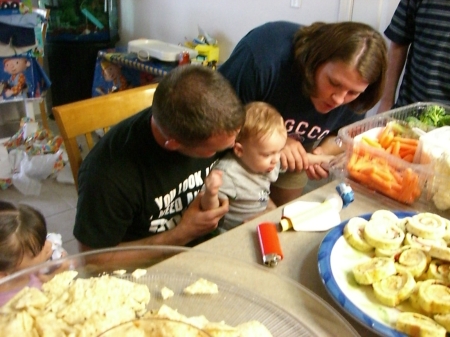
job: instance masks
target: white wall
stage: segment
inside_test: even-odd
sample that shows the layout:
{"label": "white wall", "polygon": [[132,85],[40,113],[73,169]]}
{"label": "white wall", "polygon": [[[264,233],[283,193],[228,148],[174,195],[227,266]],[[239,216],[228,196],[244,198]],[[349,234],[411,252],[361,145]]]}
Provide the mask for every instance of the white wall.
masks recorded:
{"label": "white wall", "polygon": [[290,7],[291,0],[150,0],[121,0],[120,5],[120,45],[126,45],[128,41],[139,38],[156,39],[175,44],[184,43],[185,39],[191,40],[198,35],[198,25],[212,36],[218,40],[220,49],[220,61],[226,60],[236,44],[248,31],[257,26],[268,21],[284,20],[307,24],[317,21],[333,22],[346,20],[363,21],[382,31],[387,25],[397,5],[400,0],[299,0],[300,8],[294,8]]}
{"label": "white wall", "polygon": [[212,36],[218,40],[220,49],[220,61],[224,61],[229,55],[236,44],[249,30],[267,21],[284,20],[308,24],[318,20],[327,21],[337,21],[339,9],[339,0],[300,0],[300,8],[290,8],[290,0],[216,0],[212,1],[200,0],[123,0],[120,7],[121,27],[121,44],[125,44],[130,40],[143,37],[151,39],[156,39],[175,44],[182,43],[187,39],[191,40],[198,35],[198,25]]}
{"label": "white wall", "polygon": [[[331,22],[349,20],[366,22],[380,31],[384,30],[388,24],[397,5],[400,0],[299,0],[300,8],[294,8],[290,6],[290,0],[119,0],[120,34],[121,38],[120,45],[127,45],[128,41],[139,38],[156,39],[175,44],[184,43],[185,39],[191,40],[198,35],[198,25],[219,41],[220,53],[220,61],[226,60],[237,43],[249,30],[267,21],[284,20],[307,24],[317,21]],[[18,104],[0,104],[0,114],[7,119],[11,115],[16,116],[22,105]]]}

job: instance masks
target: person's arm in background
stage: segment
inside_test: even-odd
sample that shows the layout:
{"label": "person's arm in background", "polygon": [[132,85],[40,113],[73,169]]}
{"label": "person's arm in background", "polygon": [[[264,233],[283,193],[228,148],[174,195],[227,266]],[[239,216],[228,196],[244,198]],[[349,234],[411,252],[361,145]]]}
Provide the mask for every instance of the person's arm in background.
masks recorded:
{"label": "person's arm in background", "polygon": [[408,51],[409,45],[404,45],[396,43],[391,40],[388,52],[388,66],[386,76],[386,84],[384,90],[377,113],[381,113],[391,109],[395,102],[395,96],[400,77],[404,67]]}

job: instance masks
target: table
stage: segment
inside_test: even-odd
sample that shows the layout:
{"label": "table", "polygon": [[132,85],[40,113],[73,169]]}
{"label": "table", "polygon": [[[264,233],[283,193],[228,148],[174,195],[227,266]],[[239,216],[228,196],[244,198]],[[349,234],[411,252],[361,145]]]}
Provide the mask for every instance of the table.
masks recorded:
{"label": "table", "polygon": [[[327,302],[346,318],[362,337],[378,336],[354,319],[344,311],[333,300],[322,283],[318,270],[318,250],[321,242],[327,232],[297,232],[292,230],[279,233],[280,243],[285,257],[275,268],[268,268],[271,272],[288,277],[298,282],[316,294]],[[263,264],[256,232],[256,226],[265,221],[279,222],[283,207],[280,207],[232,230],[218,236],[195,247],[194,249],[201,249],[213,252],[221,252],[223,255],[249,262]],[[366,213],[371,213],[379,209],[384,209],[414,211],[411,207],[391,201],[376,194],[371,193],[357,185],[350,184],[355,192],[355,199],[353,203],[341,211],[341,220],[345,220]],[[306,201],[323,202],[327,196],[334,191],[339,182],[333,181],[299,198],[298,200]],[[273,289],[277,292],[283,292],[283,289]]]}

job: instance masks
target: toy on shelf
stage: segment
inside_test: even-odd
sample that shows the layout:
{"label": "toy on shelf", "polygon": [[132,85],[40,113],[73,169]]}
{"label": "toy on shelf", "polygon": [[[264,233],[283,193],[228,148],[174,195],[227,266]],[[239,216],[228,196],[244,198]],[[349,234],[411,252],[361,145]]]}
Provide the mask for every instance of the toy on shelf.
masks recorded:
{"label": "toy on shelf", "polygon": [[215,69],[219,60],[219,48],[217,39],[216,39],[211,36],[199,26],[198,29],[199,33],[197,37],[190,41],[185,42],[186,46],[195,50],[199,53],[198,54],[194,61],[193,59],[191,63],[200,63],[211,67]]}
{"label": "toy on shelf", "polygon": [[51,83],[43,68],[44,44],[49,11],[44,9],[32,8],[31,0],[13,0],[11,1],[3,1],[0,15],[0,103],[6,103],[20,101],[24,102],[27,117],[34,119],[35,115],[33,100],[39,100],[42,119],[45,128],[48,128],[45,106],[42,97],[49,87]]}

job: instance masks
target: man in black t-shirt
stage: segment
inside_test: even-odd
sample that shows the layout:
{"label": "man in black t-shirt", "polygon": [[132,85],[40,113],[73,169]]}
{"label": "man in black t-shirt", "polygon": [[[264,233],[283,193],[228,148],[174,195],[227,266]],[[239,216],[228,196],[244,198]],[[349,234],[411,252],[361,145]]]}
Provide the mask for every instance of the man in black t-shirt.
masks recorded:
{"label": "man in black t-shirt", "polygon": [[238,132],[245,119],[245,112],[241,102],[228,82],[217,72],[205,67],[187,65],[176,68],[163,78],[156,90],[152,106],[116,125],[98,142],[83,162],[79,172],[79,193],[74,234],[79,243],[81,251],[116,246],[147,245],[184,245],[213,231],[219,220],[228,210],[228,204],[225,200],[218,209],[201,211],[199,195],[205,178],[221,152],[233,146]]}

